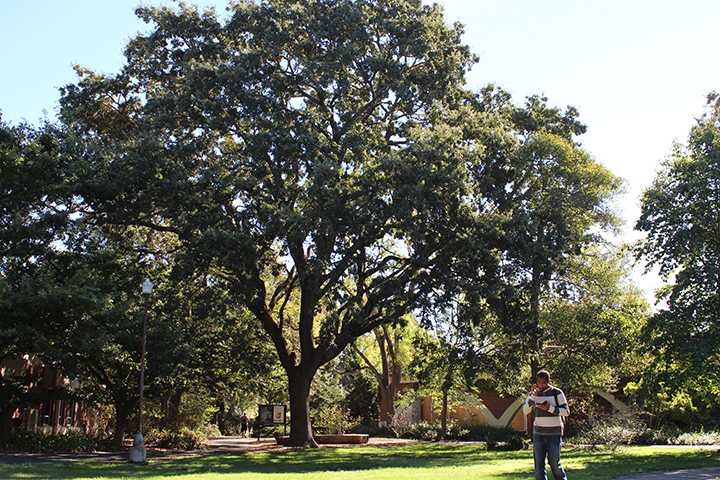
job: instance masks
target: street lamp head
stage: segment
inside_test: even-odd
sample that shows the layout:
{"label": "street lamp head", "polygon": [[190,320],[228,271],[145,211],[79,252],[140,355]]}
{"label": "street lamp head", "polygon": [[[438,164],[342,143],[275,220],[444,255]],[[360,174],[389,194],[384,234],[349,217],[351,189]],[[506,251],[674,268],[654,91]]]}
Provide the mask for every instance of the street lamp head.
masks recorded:
{"label": "street lamp head", "polygon": [[148,295],[152,294],[152,290],[154,285],[152,281],[151,280],[146,278],[143,282],[142,285],[142,292],[144,295]]}

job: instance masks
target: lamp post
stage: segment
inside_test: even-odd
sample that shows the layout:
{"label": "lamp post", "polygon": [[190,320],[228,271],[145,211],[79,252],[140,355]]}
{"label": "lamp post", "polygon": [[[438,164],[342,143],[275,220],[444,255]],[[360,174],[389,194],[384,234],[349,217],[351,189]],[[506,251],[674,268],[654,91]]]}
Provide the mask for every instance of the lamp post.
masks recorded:
{"label": "lamp post", "polygon": [[146,460],[146,452],[144,444],[143,429],[143,413],[144,385],[145,363],[146,345],[149,310],[149,300],[153,287],[153,282],[146,278],[142,284],[142,292],[144,300],[143,332],[141,346],[141,360],[139,390],[139,412],[138,431],[134,437],[133,442],[133,446],[130,451],[130,461],[133,463],[144,463]]}

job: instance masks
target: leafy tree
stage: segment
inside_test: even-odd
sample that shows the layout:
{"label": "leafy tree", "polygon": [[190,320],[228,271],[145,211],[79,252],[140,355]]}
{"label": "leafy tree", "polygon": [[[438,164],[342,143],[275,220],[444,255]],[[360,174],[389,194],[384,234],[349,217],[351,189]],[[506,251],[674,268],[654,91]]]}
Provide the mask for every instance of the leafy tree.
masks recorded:
{"label": "leafy tree", "polygon": [[646,260],[648,267],[658,266],[668,285],[660,291],[660,299],[667,300],[667,305],[655,314],[647,326],[646,337],[655,361],[644,383],[644,397],[665,396],[654,403],[671,404],[674,398],[683,403],[682,397],[691,400],[687,410],[697,409],[700,416],[715,417],[720,409],[720,392],[717,388],[720,368],[720,247],[720,95],[713,93],[708,96],[708,110],[692,128],[686,146],[677,145],[658,173],[651,187],[643,193],[641,215],[635,228],[647,235],[637,249],[638,257]]}
{"label": "leafy tree", "polygon": [[[568,263],[581,254],[583,248],[600,242],[603,229],[612,227],[618,223],[610,202],[621,186],[620,180],[593,159],[574,139],[586,129],[577,119],[577,112],[572,106],[564,111],[549,106],[545,97],[529,97],[523,106],[514,105],[509,94],[490,86],[480,92],[471,105],[481,113],[476,117],[479,121],[491,114],[497,115],[497,120],[469,122],[465,125],[466,134],[486,147],[472,167],[477,210],[493,212],[497,229],[478,233],[477,238],[489,237],[495,248],[495,256],[468,256],[467,282],[464,288],[466,301],[476,304],[476,321],[491,310],[500,328],[511,338],[518,355],[528,361],[532,377],[543,365],[540,359],[546,335],[541,325],[542,298],[557,291],[566,272]],[[487,329],[487,335],[494,335],[494,329]]]}
{"label": "leafy tree", "polygon": [[378,423],[378,417],[377,380],[372,374],[368,373],[367,368],[363,365],[357,362],[356,358],[344,354],[340,357],[343,358],[348,367],[342,378],[343,385],[347,393],[344,403],[348,410],[350,417],[358,419],[362,425],[367,427],[377,425]]}
{"label": "leafy tree", "polygon": [[408,366],[412,353],[408,351],[412,345],[410,341],[418,327],[414,321],[403,318],[403,322],[393,326],[384,325],[375,329],[371,333],[360,339],[353,346],[353,350],[359,358],[358,364],[368,369],[374,378],[377,386],[377,396],[378,420],[385,426],[389,426],[395,413],[395,404],[400,395],[404,370]]}
{"label": "leafy tree", "polygon": [[[610,391],[621,389],[630,382],[635,382],[647,362],[640,334],[647,321],[649,309],[640,292],[631,284],[628,254],[624,249],[605,251],[598,247],[591,247],[566,262],[563,276],[556,279],[552,291],[541,296],[539,326],[543,333],[543,348],[537,355],[538,363],[552,372],[554,381],[563,386],[571,393],[587,397],[595,389]],[[491,389],[509,395],[517,395],[526,391],[529,365],[522,353],[522,344],[512,335],[508,335],[496,315],[488,314],[479,321],[475,330],[478,339],[471,344],[465,357],[468,386],[480,389]]]}
{"label": "leafy tree", "polygon": [[456,304],[439,313],[435,317],[425,319],[424,323],[428,330],[424,334],[418,334],[413,338],[414,354],[410,369],[417,377],[422,389],[439,391],[441,399],[441,412],[440,419],[442,436],[447,435],[447,429],[450,399],[454,389],[468,391],[473,389],[474,372],[473,368],[478,364],[475,360],[466,361],[477,354],[473,325],[458,314],[459,306]]}
{"label": "leafy tree", "polygon": [[[137,386],[142,304],[139,293],[141,279],[148,275],[156,278],[155,305],[148,343],[148,395],[159,395],[175,387],[207,389],[219,404],[232,389],[259,390],[262,375],[275,366],[265,335],[246,310],[229,300],[221,284],[208,285],[208,277],[200,272],[182,279],[167,277],[173,268],[180,269],[178,256],[163,254],[176,249],[167,233],[153,233],[133,227],[110,227],[94,224],[84,212],[85,203],[72,196],[73,170],[69,160],[77,153],[68,151],[61,132],[51,124],[35,129],[26,126],[12,127],[2,124],[0,130],[0,164],[3,201],[1,205],[0,262],[0,340],[0,358],[35,355],[48,366],[58,366],[66,375],[79,377],[85,399],[115,406],[115,441],[120,444],[137,404]],[[3,420],[14,408],[34,401],[30,380],[3,377],[0,387]]]}
{"label": "leafy tree", "polygon": [[217,411],[216,419],[221,432],[229,431],[227,420],[230,408],[237,398],[251,399],[260,394],[274,369],[279,367],[271,345],[257,322],[245,308],[236,304],[222,284],[212,284],[209,274],[200,274],[177,280],[174,274],[155,288],[155,295],[162,306],[153,313],[154,327],[149,342],[154,348],[148,366],[151,376],[155,378],[150,394],[163,399],[166,407],[164,422],[166,427],[178,427],[182,420],[179,415],[184,394],[204,391]]}
{"label": "leafy tree", "polygon": [[[358,337],[413,310],[440,279],[453,251],[455,216],[462,214],[462,165],[469,146],[457,142],[458,129],[446,122],[460,98],[464,73],[474,60],[460,40],[461,26],[447,27],[439,7],[422,6],[419,0],[270,1],[234,3],[225,22],[211,10],[200,12],[194,7],[137,9],[139,17],[154,24],[154,30],[131,41],[126,50],[127,65],[116,75],[106,76],[79,68],[80,81],[63,89],[62,118],[75,142],[78,161],[76,193],[87,204],[86,214],[99,224],[134,225],[172,234],[197,266],[206,266],[259,321],[272,341],[288,378],[292,445],[313,444],[308,408],[309,387],[316,372]],[[300,309],[292,315],[286,309],[290,298],[297,298]]]}
{"label": "leafy tree", "polygon": [[555,378],[574,392],[588,393],[595,389],[612,391],[624,385],[633,370],[627,363],[642,361],[640,339],[641,330],[645,326],[649,312],[649,308],[640,291],[631,284],[629,261],[625,250],[605,252],[593,247],[570,262],[558,288],[563,291],[563,295],[556,295],[543,300],[541,307],[541,325],[545,334],[545,343],[540,362],[551,370]]}
{"label": "leafy tree", "polygon": [[[0,114],[0,359],[15,358],[35,352],[36,338],[32,326],[37,318],[46,318],[33,301],[37,299],[39,293],[29,279],[41,270],[41,265],[52,252],[51,244],[62,239],[67,226],[68,212],[64,205],[66,190],[60,183],[68,159],[61,154],[54,128],[34,129],[26,125],[12,126],[5,123]],[[33,381],[25,376],[0,375],[0,436],[10,432],[10,417],[14,409],[26,405],[33,400]],[[55,301],[53,292],[42,290],[48,300],[47,306],[50,311],[62,306]]]}
{"label": "leafy tree", "polygon": [[68,167],[67,158],[62,155],[53,128],[36,129],[23,125],[13,127],[5,123],[0,115],[0,281],[0,306],[7,315],[0,315],[0,359],[10,356],[28,352],[28,344],[22,340],[32,337],[27,332],[25,322],[11,321],[9,306],[14,289],[21,288],[26,276],[38,269],[46,256],[52,254],[51,244],[62,239],[67,227],[68,210],[65,205],[67,189],[63,188],[61,180],[64,169]]}

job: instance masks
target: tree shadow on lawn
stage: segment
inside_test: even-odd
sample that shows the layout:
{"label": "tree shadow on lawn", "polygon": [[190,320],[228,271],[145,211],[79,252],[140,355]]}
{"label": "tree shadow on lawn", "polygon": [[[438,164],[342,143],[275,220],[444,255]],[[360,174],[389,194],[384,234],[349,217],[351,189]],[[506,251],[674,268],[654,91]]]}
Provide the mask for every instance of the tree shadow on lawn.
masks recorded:
{"label": "tree shadow on lawn", "polygon": [[[217,475],[245,473],[266,474],[275,473],[294,474],[345,471],[363,471],[387,468],[405,468],[428,469],[444,467],[487,466],[506,473],[492,473],[493,478],[509,480],[530,478],[532,469],[532,453],[527,451],[489,452],[472,445],[434,444],[421,444],[405,447],[384,448],[326,449],[246,454],[217,454],[180,458],[155,459],[145,466],[87,461],[43,463],[0,466],[1,478],[125,478],[168,477],[203,474]],[[686,452],[681,456],[670,450],[642,456],[621,452],[596,452],[580,450],[564,452],[564,461],[575,479],[602,479],[643,471],[686,468],[697,466],[720,466],[720,456],[717,452],[703,451]],[[505,461],[509,464],[507,470],[501,466]]]}

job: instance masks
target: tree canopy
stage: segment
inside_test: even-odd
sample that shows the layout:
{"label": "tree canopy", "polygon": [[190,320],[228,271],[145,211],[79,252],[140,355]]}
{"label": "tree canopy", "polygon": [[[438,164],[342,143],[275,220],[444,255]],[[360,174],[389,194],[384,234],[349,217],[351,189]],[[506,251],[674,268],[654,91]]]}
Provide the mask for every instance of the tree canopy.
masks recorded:
{"label": "tree canopy", "polygon": [[[446,27],[440,7],[423,7],[419,1],[276,1],[235,3],[228,20],[220,20],[212,10],[201,12],[194,7],[137,9],[138,16],[155,26],[150,33],[133,38],[126,49],[127,64],[116,75],[101,75],[79,67],[80,82],[63,88],[62,117],[82,159],[75,192],[86,204],[83,214],[99,223],[136,226],[173,234],[195,267],[205,264],[263,324],[289,377],[293,444],[312,443],[306,401],[313,374],[357,337],[412,310],[438,282],[452,252],[463,194],[462,166],[469,147],[458,142],[456,130],[445,121],[462,98],[463,76],[475,58],[460,41],[461,27]],[[299,311],[291,318],[284,309],[292,295],[299,298]]]}
{"label": "tree canopy", "polygon": [[717,388],[720,360],[720,96],[710,93],[706,112],[691,129],[686,145],[676,145],[656,176],[652,186],[643,194],[641,215],[635,228],[647,235],[638,246],[638,255],[647,262],[648,267],[657,266],[668,283],[659,293],[659,299],[668,302],[652,318],[646,330],[646,341],[655,359],[643,385],[644,395],[665,406],[657,409],[667,411],[672,402],[684,397],[684,408],[712,418],[720,406],[720,392]]}

